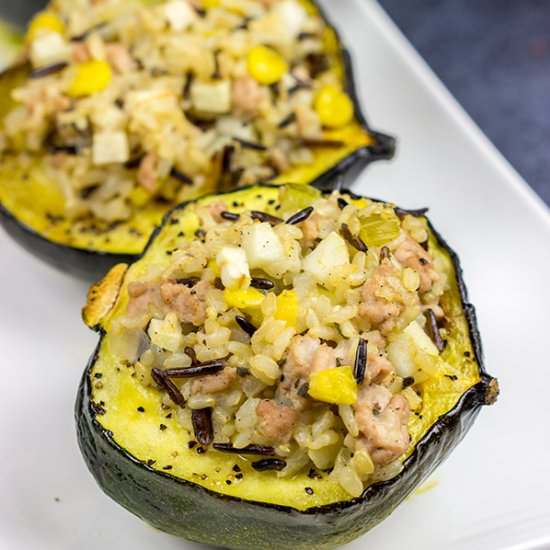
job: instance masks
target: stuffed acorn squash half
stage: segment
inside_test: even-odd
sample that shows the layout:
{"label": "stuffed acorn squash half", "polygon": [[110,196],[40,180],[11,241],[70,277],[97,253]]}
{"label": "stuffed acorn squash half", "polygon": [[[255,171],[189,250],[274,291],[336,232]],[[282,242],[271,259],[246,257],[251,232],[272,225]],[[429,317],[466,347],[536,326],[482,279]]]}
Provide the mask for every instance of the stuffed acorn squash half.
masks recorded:
{"label": "stuffed acorn squash half", "polygon": [[443,461],[467,431],[483,405],[495,402],[498,382],[484,371],[473,307],[467,301],[458,260],[421,212],[405,211],[386,203],[335,192],[324,194],[310,187],[261,185],[206,197],[181,205],[168,214],[136,263],[116,265],[102,281],[91,288],[83,315],[86,323],[101,333],[100,341],[85,371],[76,403],[78,438],[87,465],[102,489],[120,504],[158,529],[192,540],[236,549],[296,549],[331,548],[356,538],[380,522]]}
{"label": "stuffed acorn squash half", "polygon": [[339,174],[355,174],[371,161],[393,156],[394,139],[369,129],[356,98],[349,55],[313,1],[298,0],[217,2],[184,0],[81,2],[57,0],[36,16],[29,27],[25,51],[18,63],[0,77],[0,214],[5,229],[25,247],[55,266],[95,280],[117,261],[128,261],[139,254],[164,213],[175,205],[208,192],[222,191],[261,181],[310,183],[323,189]]}

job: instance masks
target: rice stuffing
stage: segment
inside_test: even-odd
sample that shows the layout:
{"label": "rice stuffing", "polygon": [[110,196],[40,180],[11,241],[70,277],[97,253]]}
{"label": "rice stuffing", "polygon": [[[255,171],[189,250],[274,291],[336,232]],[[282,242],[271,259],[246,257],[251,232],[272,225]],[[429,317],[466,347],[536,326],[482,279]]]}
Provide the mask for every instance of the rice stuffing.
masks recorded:
{"label": "rice stuffing", "polygon": [[[219,452],[238,452],[250,457],[258,471],[273,471],[270,475],[291,476],[313,469],[325,472],[351,496],[360,496],[367,484],[397,475],[410,445],[408,424],[412,414],[423,407],[422,383],[438,375],[446,366],[433,339],[433,331],[444,337],[445,310],[440,299],[449,287],[449,269],[441,258],[430,255],[426,220],[413,215],[397,215],[393,205],[338,194],[324,195],[310,188],[300,191],[289,185],[280,189],[280,198],[262,217],[224,201],[223,195],[209,202],[188,205],[185,210],[200,221],[194,237],[179,239],[163,265],[154,265],[127,286],[128,304],[108,332],[109,344],[126,360],[133,364],[141,384],[157,389],[164,409],[175,409],[178,421],[189,437]],[[306,197],[304,205],[295,198]],[[363,244],[358,251],[356,238]]]}
{"label": "rice stuffing", "polygon": [[65,216],[76,220],[90,218],[106,224],[128,220],[142,208],[155,201],[175,204],[207,192],[268,180],[294,167],[313,162],[315,148],[327,141],[325,131],[346,127],[353,119],[353,103],[342,88],[341,71],[331,66],[335,55],[327,25],[317,13],[307,10],[299,0],[216,2],[172,0],[150,4],[120,0],[55,0],[30,23],[25,54],[31,68],[27,79],[13,91],[14,108],[4,116],[0,141],[4,153],[19,154],[23,163],[36,156],[51,179],[59,183],[65,202]]}

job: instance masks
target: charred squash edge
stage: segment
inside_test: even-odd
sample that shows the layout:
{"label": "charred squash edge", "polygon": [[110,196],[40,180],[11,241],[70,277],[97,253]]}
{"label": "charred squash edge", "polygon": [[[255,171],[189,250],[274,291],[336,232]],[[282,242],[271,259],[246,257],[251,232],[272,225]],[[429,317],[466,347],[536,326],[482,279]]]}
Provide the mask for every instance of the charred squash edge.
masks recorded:
{"label": "charred squash edge", "polygon": [[[51,266],[89,281],[96,280],[107,272],[109,268],[120,262],[132,262],[138,258],[140,254],[126,254],[103,252],[97,249],[81,248],[51,241],[40,233],[21,221],[0,202],[0,223],[11,237],[26,250]],[[373,139],[373,143],[358,149],[341,160],[310,182],[305,182],[322,190],[332,189],[340,176],[346,184],[352,182],[367,165],[378,160],[389,160],[394,157],[396,142],[394,137],[372,129],[365,118],[358,96],[351,55],[345,46],[337,29],[332,25],[325,12],[315,0],[310,0],[327,25],[334,31],[340,50],[345,76],[345,90],[353,102],[356,120]],[[10,70],[22,69],[24,63],[18,61],[1,75]]]}
{"label": "charred squash edge", "polygon": [[[368,486],[361,497],[342,502],[314,507],[301,511],[291,507],[246,500],[217,493],[186,480],[157,471],[137,459],[114,441],[113,433],[101,426],[96,417],[98,413],[91,399],[92,391],[90,373],[97,359],[104,335],[101,325],[103,315],[97,315],[90,324],[100,335],[99,342],[87,365],[79,387],[75,410],[79,446],[89,469],[101,488],[117,502],[158,529],[196,541],[218,545],[223,541],[224,547],[250,549],[264,548],[287,549],[333,548],[356,538],[375,526],[393,511],[447,456],[462,439],[474,421],[482,406],[493,404],[499,394],[498,381],[487,373],[484,366],[482,346],[474,306],[469,303],[459,258],[428,220],[429,227],[439,246],[448,252],[455,271],[458,290],[481,380],[464,392],[455,406],[434,423],[403,464],[402,472],[390,480]],[[161,225],[153,233],[142,255],[146,253],[172,214],[199,200],[195,199],[181,204],[166,214]],[[161,492],[164,505],[159,509],[157,491]],[[354,198],[360,198],[351,192],[343,191]],[[216,516],[215,526],[208,518]],[[280,187],[264,184],[258,187]]]}

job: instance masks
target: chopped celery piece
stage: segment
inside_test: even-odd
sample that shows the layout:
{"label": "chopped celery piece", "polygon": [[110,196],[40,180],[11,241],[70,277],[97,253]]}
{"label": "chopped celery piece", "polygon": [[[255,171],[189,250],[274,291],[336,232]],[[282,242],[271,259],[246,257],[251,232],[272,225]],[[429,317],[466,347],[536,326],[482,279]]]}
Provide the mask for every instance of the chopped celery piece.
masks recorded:
{"label": "chopped celery piece", "polygon": [[360,236],[365,243],[369,246],[381,246],[390,242],[399,236],[400,232],[400,223],[399,218],[391,211],[385,210],[379,213],[373,213],[361,220],[361,225]]}
{"label": "chopped celery piece", "polygon": [[281,191],[280,201],[282,210],[285,212],[292,212],[301,210],[311,205],[313,201],[321,196],[321,192],[317,189],[309,185],[289,183],[284,186]]}

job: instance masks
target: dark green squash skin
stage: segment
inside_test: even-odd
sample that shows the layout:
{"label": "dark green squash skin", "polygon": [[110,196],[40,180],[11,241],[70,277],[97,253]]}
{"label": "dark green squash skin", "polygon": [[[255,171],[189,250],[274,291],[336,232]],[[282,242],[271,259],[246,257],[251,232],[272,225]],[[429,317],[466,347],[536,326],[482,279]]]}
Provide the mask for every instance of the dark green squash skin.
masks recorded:
{"label": "dark green squash skin", "polygon": [[[255,550],[266,548],[277,550],[294,550],[329,549],[349,542],[372,528],[385,518],[442,463],[469,430],[482,406],[492,404],[498,395],[498,382],[485,371],[481,343],[474,308],[468,301],[459,260],[456,254],[429,224],[440,246],[449,252],[455,269],[460,297],[467,322],[481,381],[466,391],[452,410],[437,420],[404,463],[402,472],[393,479],[369,486],[360,498],[300,511],[290,507],[247,501],[213,492],[191,482],[155,470],[138,460],[114,441],[113,434],[98,422],[92,400],[91,372],[100,349],[103,334],[86,368],[79,387],[75,410],[79,446],[90,471],[104,492],[131,512],[156,528],[176,536],[204,543],[236,549]],[[153,233],[145,251],[151,245],[162,226]],[[187,202],[172,211],[184,208]],[[163,220],[167,223],[169,212]]]}
{"label": "dark green squash skin", "polygon": [[[107,253],[94,249],[76,248],[69,245],[53,242],[17,219],[15,215],[6,209],[0,202],[0,224],[15,241],[29,252],[55,268],[88,281],[94,281],[103,276],[113,265],[135,261],[140,256],[137,254],[123,254]],[[394,157],[396,142],[395,138],[381,132],[371,129],[362,111],[356,88],[351,57],[349,52],[344,46],[339,33],[335,30],[336,35],[341,48],[341,54],[345,71],[345,88],[353,103],[357,122],[373,137],[374,142],[353,152],[309,183],[322,190],[333,189],[336,181],[346,186],[350,185],[368,164],[380,160],[389,160]],[[334,29],[320,7],[314,2],[326,23]],[[21,70],[21,64],[12,69]]]}
{"label": "dark green squash skin", "polygon": [[8,235],[29,253],[54,268],[86,280],[90,279],[98,280],[114,265],[121,262],[126,263],[135,261],[137,256],[128,254],[114,254],[93,250],[81,249],[58,243],[49,240],[33,229],[20,221],[0,203],[0,223]]}

